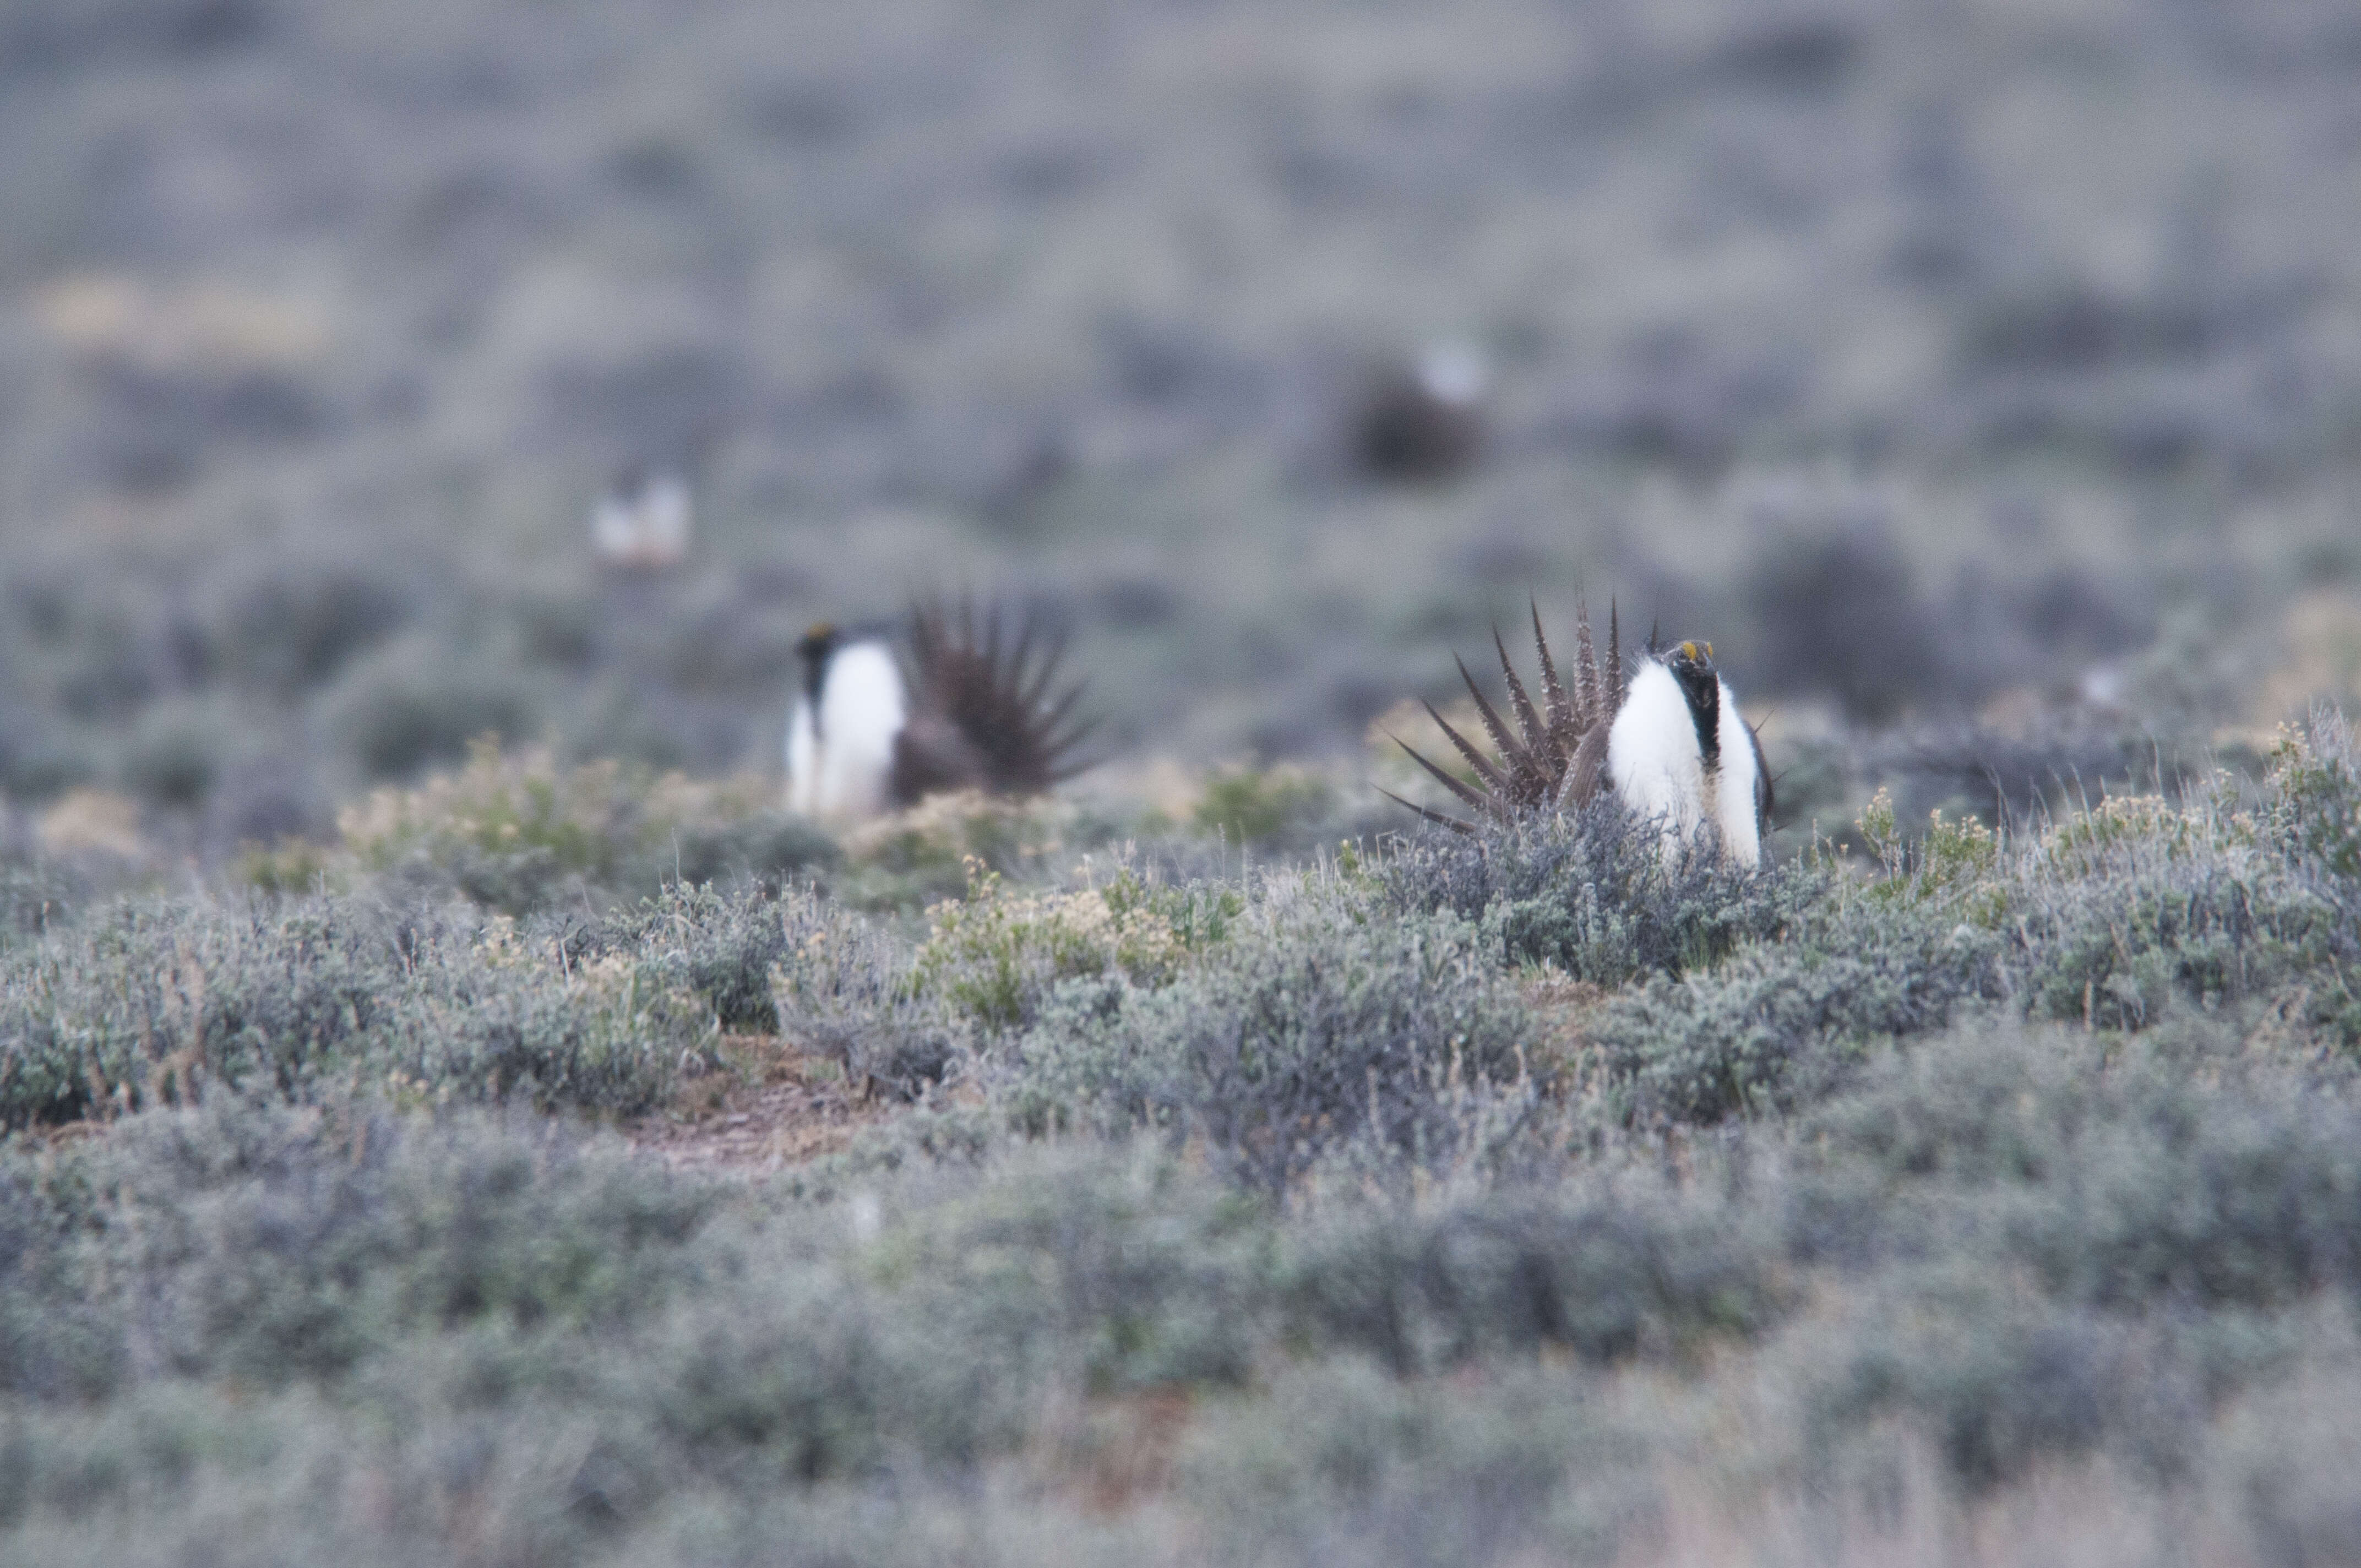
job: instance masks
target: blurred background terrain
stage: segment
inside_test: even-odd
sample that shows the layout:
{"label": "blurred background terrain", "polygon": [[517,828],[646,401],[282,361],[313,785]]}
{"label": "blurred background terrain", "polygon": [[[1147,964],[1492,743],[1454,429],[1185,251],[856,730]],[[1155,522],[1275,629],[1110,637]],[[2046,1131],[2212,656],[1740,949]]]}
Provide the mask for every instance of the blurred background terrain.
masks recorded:
{"label": "blurred background terrain", "polygon": [[[1912,810],[2218,755],[2361,669],[2361,14],[2340,3],[1712,4],[1131,5],[328,4],[322,0],[9,0],[0,18],[0,771],[15,831],[77,790],[136,803],[139,828],[208,852],[328,830],[339,799],[456,763],[478,734],[707,775],[776,770],[796,638],[810,620],[892,614],[917,590],[980,587],[1066,621],[1126,767],[1349,759],[1402,698],[1447,696],[1495,620],[1618,599],[1629,630],[1706,637],[1761,714],[1794,825],[1900,777]],[[603,567],[589,548],[595,499],[631,465],[685,474],[697,500],[689,554],[660,572]],[[1422,429],[1409,367],[1439,362],[1469,401],[1466,428]]]}

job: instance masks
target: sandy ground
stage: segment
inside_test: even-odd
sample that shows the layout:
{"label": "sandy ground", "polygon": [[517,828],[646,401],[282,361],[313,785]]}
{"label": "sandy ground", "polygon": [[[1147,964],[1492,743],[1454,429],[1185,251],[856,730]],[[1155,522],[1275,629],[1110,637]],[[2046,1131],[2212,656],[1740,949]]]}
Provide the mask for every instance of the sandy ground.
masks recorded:
{"label": "sandy ground", "polygon": [[622,1131],[636,1148],[660,1155],[675,1166],[707,1169],[774,1170],[842,1150],[860,1128],[880,1122],[892,1113],[893,1103],[848,1084],[835,1061],[803,1054],[791,1043],[769,1036],[730,1036],[723,1042],[726,1067],[684,1087],[671,1106],[625,1125]]}
{"label": "sandy ground", "polygon": [[[724,1067],[684,1084],[665,1108],[622,1124],[619,1130],[635,1148],[660,1156],[679,1168],[768,1172],[844,1149],[860,1128],[880,1123],[895,1113],[898,1102],[847,1084],[837,1062],[804,1053],[774,1036],[725,1036]],[[113,1122],[111,1115],[30,1129],[30,1135],[54,1148],[103,1135]]]}

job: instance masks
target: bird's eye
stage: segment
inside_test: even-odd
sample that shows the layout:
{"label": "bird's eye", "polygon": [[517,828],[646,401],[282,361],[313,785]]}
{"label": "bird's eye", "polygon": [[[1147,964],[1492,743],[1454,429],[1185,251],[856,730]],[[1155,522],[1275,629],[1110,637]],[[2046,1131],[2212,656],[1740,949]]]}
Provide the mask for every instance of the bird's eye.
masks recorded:
{"label": "bird's eye", "polygon": [[1704,644],[1705,656],[1708,659],[1713,658],[1713,645],[1708,641]]}
{"label": "bird's eye", "polygon": [[1693,662],[1697,658],[1697,645],[1693,641],[1684,641],[1681,645],[1681,651],[1684,658]]}

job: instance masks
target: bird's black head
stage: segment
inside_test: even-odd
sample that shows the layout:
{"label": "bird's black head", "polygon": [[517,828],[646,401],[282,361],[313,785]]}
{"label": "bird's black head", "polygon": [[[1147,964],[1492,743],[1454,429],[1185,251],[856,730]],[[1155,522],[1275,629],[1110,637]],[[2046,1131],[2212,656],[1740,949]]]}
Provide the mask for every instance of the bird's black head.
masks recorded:
{"label": "bird's black head", "polygon": [[796,652],[805,663],[805,689],[812,704],[818,705],[829,663],[843,640],[842,630],[832,622],[822,621],[812,625],[796,645]]}
{"label": "bird's black head", "polygon": [[1664,662],[1678,684],[1689,708],[1706,765],[1709,768],[1719,765],[1719,680],[1712,660],[1711,642],[1683,641]]}

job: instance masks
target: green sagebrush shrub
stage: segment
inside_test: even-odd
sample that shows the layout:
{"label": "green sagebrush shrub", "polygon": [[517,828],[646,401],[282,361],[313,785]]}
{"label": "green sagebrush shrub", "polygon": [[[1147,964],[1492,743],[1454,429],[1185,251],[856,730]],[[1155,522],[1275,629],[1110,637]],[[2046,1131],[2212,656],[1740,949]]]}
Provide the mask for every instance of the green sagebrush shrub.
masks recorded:
{"label": "green sagebrush shrub", "polygon": [[1337,802],[1331,781],[1303,768],[1282,765],[1265,769],[1240,767],[1222,769],[1207,778],[1190,813],[1191,823],[1198,831],[1215,835],[1227,843],[1265,849],[1308,848],[1320,841],[1320,830],[1334,817]]}
{"label": "green sagebrush shrub", "polygon": [[2198,854],[2158,854],[2152,842],[2119,848],[2103,871],[2027,885],[2016,900],[2026,1005],[2035,1016],[2081,1021],[2098,1027],[2138,1029],[2166,1015],[2176,1001],[2207,1005],[2298,988],[2310,992],[2302,1006],[2313,1022],[2349,1041],[2361,1039],[2361,995],[2353,989],[2361,953],[2361,928],[2349,910],[2302,872],[2257,854],[2215,849]]}
{"label": "green sagebrush shrub", "polygon": [[851,1078],[907,1097],[946,1076],[974,1025],[924,983],[917,952],[885,927],[824,899],[787,900],[782,921],[785,939],[769,975],[769,992],[779,1033],[804,1049],[841,1062]]}
{"label": "green sagebrush shrub", "polygon": [[[796,1328],[833,1315],[915,1336],[893,1354],[968,1363],[1010,1381],[993,1398],[1017,1400],[1053,1355],[1098,1389],[1141,1388],[1176,1379],[1243,1385],[1269,1337],[1376,1356],[1404,1370],[1445,1368],[1481,1354],[1559,1343],[1598,1361],[1670,1354],[1704,1332],[1755,1331],[1778,1315],[1763,1241],[1712,1232],[1713,1201],[1677,1193],[1647,1173],[1429,1205],[1419,1214],[1354,1204],[1298,1219],[1147,1146],[1010,1149],[981,1169],[912,1169],[895,1182],[873,1240],[847,1223],[843,1204],[759,1205],[568,1127],[511,1113],[390,1113],[381,1102],[291,1108],[222,1097],[196,1110],[135,1113],[111,1137],[48,1155],[19,1146],[0,1154],[0,1221],[27,1244],[11,1252],[5,1288],[27,1307],[85,1306],[88,1332],[137,1338],[94,1374],[90,1387],[165,1376],[236,1375],[264,1387],[346,1376],[420,1338],[494,1328],[512,1341],[660,1330],[641,1350],[713,1366],[717,1402],[753,1398],[721,1384],[763,1358],[726,1354],[710,1334],[799,1275],[809,1277],[747,1332],[787,1334],[770,1355],[825,1354]],[[9,1341],[0,1387],[19,1394],[49,1389],[52,1363]],[[662,1326],[676,1317],[698,1331],[676,1341]],[[691,1419],[703,1431],[728,1424],[710,1412]]]}
{"label": "green sagebrush shrub", "polygon": [[1019,892],[1005,886],[1000,875],[971,859],[967,896],[929,908],[930,935],[915,957],[912,985],[992,1035],[1029,1025],[1050,990],[1065,980],[1115,976],[1145,988],[1162,984],[1199,956],[1224,943],[1247,900],[1241,890],[1194,883],[1180,886],[1153,884],[1126,867],[1104,885],[1066,892]]}
{"label": "green sagebrush shrub", "polygon": [[1844,1256],[1870,1234],[1916,1255],[2005,1266],[2060,1302],[2109,1310],[2292,1307],[2325,1288],[2361,1292],[2361,1108],[2349,1070],[2323,1080],[2257,1059],[2236,1018],[2186,1014],[2147,1037],[2114,1045],[2078,1030],[1985,1027],[1961,1031],[1923,1049],[1885,1054],[1861,1070],[1855,1088],[1808,1114],[1801,1130],[1811,1158],[1793,1244],[1803,1256]]}
{"label": "green sagebrush shrub", "polygon": [[565,768],[544,748],[503,754],[493,740],[471,740],[466,765],[408,788],[381,787],[339,814],[339,843],[328,850],[299,843],[247,853],[241,868],[246,880],[267,892],[302,892],[369,884],[424,902],[461,898],[518,917],[658,894],[671,883],[777,886],[839,859],[834,840],[808,822],[781,811],[750,780],[704,783],[604,762]]}
{"label": "green sagebrush shrub", "polygon": [[1301,1227],[1289,1256],[1288,1299],[1301,1329],[1371,1354],[1404,1376],[1555,1346],[1594,1362],[1686,1355],[1718,1335],[1747,1337],[1775,1322],[1788,1304],[1777,1278],[1773,1227],[1737,1227],[1729,1210],[1638,1172],[1527,1187],[1520,1183],[1460,1203],[1426,1223],[1411,1223],[1390,1208],[1331,1215]]}
{"label": "green sagebrush shrub", "polygon": [[2067,818],[2004,854],[1982,878],[1948,899],[1966,917],[2011,936],[2013,977],[2032,1016],[2080,1021],[2092,1027],[2140,1030],[2186,1003],[2207,1009],[2266,997],[2284,1000],[2303,1025],[2349,1047],[2361,1038],[2361,883],[2343,870],[2360,790],[2350,734],[2340,717],[2322,712],[2304,731],[2286,735],[2258,784],[2246,790],[2225,775],[2177,802],[2149,796],[2109,799]]}
{"label": "green sagebrush shrub", "polygon": [[836,1059],[861,1079],[906,1093],[944,1074],[965,1031],[963,1020],[924,992],[911,945],[872,919],[806,887],[772,893],[744,883],[729,890],[674,883],[654,898],[561,935],[570,953],[629,961],[704,1003],[725,1029],[782,1034],[804,1050]]}
{"label": "green sagebrush shrub", "polygon": [[[2125,1044],[2057,1027],[1955,1030],[1872,1058],[1816,1111],[1687,1143],[1678,1161],[1609,1144],[1590,1162],[1391,1201],[1356,1184],[1283,1205],[1148,1144],[1001,1142],[950,1165],[846,1166],[832,1201],[685,1177],[563,1126],[458,1107],[406,1116],[345,1101],[296,1109],[213,1095],[200,1110],[134,1113],[101,1140],[0,1153],[0,1555],[73,1562],[100,1541],[170,1558],[266,1532],[290,1553],[446,1557],[464,1541],[523,1563],[692,1554],[721,1531],[833,1528],[831,1508],[892,1488],[896,1513],[990,1492],[990,1477],[1081,1441],[1071,1412],[1119,1411],[1129,1398],[1190,1400],[1191,1435],[1149,1520],[1198,1519],[1216,1541],[1297,1556],[1306,1530],[1408,1563],[1453,1541],[1609,1555],[1664,1502],[1643,1474],[1691,1450],[1681,1400],[1609,1397],[1595,1368],[1642,1364],[1651,1387],[1766,1405],[1741,1458],[1814,1483],[1891,1457],[1897,1431],[1927,1435],[1944,1483],[1974,1489],[2097,1451],[2142,1476],[2246,1475],[2276,1457],[2293,1487],[2319,1482],[2298,1448],[2222,1447],[2224,1402],[2350,1369],[2350,1301],[2361,1298],[2361,1108],[2353,1074],[2258,1057],[2216,1018],[2186,1018]],[[2319,1498],[2281,1488],[2268,1517],[2328,1529]],[[1486,1490],[1481,1524],[1434,1489],[1452,1478]],[[870,1541],[878,1551],[917,1550],[898,1527]]]}
{"label": "green sagebrush shrub", "polygon": [[2044,1459],[2103,1445],[2157,1479],[2184,1478],[2209,1440],[2211,1416],[2225,1389],[2268,1386],[2320,1338],[2315,1309],[2340,1318],[2361,1295],[2361,1103],[2349,1071],[2323,1079],[2256,1055],[2232,1019],[2185,1015],[2145,1038],[2115,1046],[2075,1029],[1978,1026],[1880,1057],[1795,1127],[1784,1201],[1786,1256],[1850,1281],[1834,1312],[1777,1353],[1800,1381],[1806,1425],[1823,1446],[1905,1411],[1934,1434],[1950,1474],[1972,1487],[2011,1478]]}
{"label": "green sagebrush shrub", "polygon": [[0,1124],[16,1126],[188,1099],[212,1087],[304,1098],[325,1081],[396,1076],[415,1093],[490,1099],[520,1093],[540,1105],[624,1113],[643,1109],[663,1094],[682,1059],[709,1047],[712,1013],[655,969],[617,952],[575,963],[561,945],[463,905],[398,910],[358,897],[322,896],[234,905],[156,896],[122,901],[0,959]]}
{"label": "green sagebrush shrub", "polygon": [[768,1031],[776,1020],[771,981],[773,969],[796,947],[807,930],[835,919],[834,907],[807,889],[790,889],[774,897],[755,886],[727,889],[675,882],[655,895],[588,924],[562,929],[567,953],[578,959],[620,957],[647,967],[703,1001],[725,1029]]}
{"label": "green sagebrush shrub", "polygon": [[1974,823],[1933,819],[1922,839],[1905,840],[1882,796],[1861,824],[1882,876],[1833,885],[1791,917],[1780,940],[1746,943],[1715,969],[1654,980],[1609,1002],[1593,1031],[1628,1113],[1707,1122],[1752,1106],[1787,1103],[1872,1042],[1925,1035],[1977,1008],[2124,1032],[2147,1029],[2184,1011],[2272,1004],[2299,1027],[2347,1048],[2361,1041],[2361,881],[2337,870],[2361,784],[2343,721],[2327,715],[2284,743],[2248,802],[2227,778],[2181,802],[2140,796],[2107,800],[2040,830],[2004,839]]}
{"label": "green sagebrush shrub", "polygon": [[1038,1024],[1016,1044],[1009,1101],[1023,1124],[1039,1129],[1074,1119],[1111,1133],[1138,1125],[1201,1137],[1242,1179],[1276,1193],[1331,1153],[1364,1141],[1391,1162],[1447,1162],[1467,1153],[1469,1094],[1486,1099],[1513,1084],[1529,1099],[1521,1047],[1530,1021],[1516,994],[1497,978],[1468,925],[1446,916],[1358,922],[1337,901],[1308,898],[1296,909],[1271,909],[1206,959],[1159,988],[1114,974],[1066,981],[1051,990]]}
{"label": "green sagebrush shrub", "polygon": [[[41,1540],[38,1527],[135,1511],[154,1528],[203,1530],[207,1505],[243,1497],[247,1522],[332,1532],[371,1496],[378,1530],[422,1545],[465,1528],[453,1510],[472,1507],[499,1521],[505,1561],[561,1563],[639,1529],[665,1532],[665,1498],[684,1488],[730,1511],[823,1497],[823,1488],[899,1474],[929,1487],[1037,1443],[1060,1387],[1107,1395],[1194,1386],[1245,1390],[1280,1353],[1444,1367],[1484,1354],[1563,1343],[1587,1359],[1666,1354],[1718,1315],[1740,1332],[1761,1325],[1727,1303],[1770,1297],[1757,1247],[1684,1262],[1706,1239],[1676,1203],[1576,1192],[1487,1210],[1444,1204],[1389,1226],[1373,1211],[1301,1233],[1270,1207],[1149,1149],[1018,1150],[982,1171],[910,1172],[891,1188],[873,1240],[846,1222],[845,1204],[781,1205],[673,1174],[558,1126],[467,1112],[401,1117],[352,1104],[302,1111],[217,1100],[199,1111],[135,1114],[111,1138],[53,1154],[0,1153],[0,1221],[36,1239],[0,1269],[0,1304],[43,1336],[0,1342],[0,1544]],[[1630,1274],[1661,1332],[1592,1333],[1534,1305],[1523,1275],[1538,1267],[1570,1299],[1609,1274]],[[57,1380],[72,1336],[87,1341],[77,1384]]]}
{"label": "green sagebrush shrub", "polygon": [[[141,1114],[62,1167],[16,1170],[81,1237],[81,1285],[93,1311],[120,1313],[118,1332],[137,1337],[137,1353],[119,1359],[118,1376],[233,1376],[262,1388],[341,1376],[418,1336],[487,1326],[512,1334],[590,1332],[642,1316],[685,1278],[682,1245],[713,1210],[715,1194],[549,1121],[526,1115],[402,1117],[354,1102],[299,1111],[221,1097],[199,1111]],[[42,1376],[29,1358],[5,1368],[11,1387]],[[114,1272],[138,1285],[126,1295],[105,1288]]]}
{"label": "green sagebrush shrub", "polygon": [[1872,1042],[1925,1034],[1946,1026],[1965,1007],[2006,994],[2001,938],[1942,913],[1861,901],[1834,917],[1817,919],[1790,941],[1748,945],[1711,970],[1675,979],[1658,976],[1609,1002],[1591,1031],[1624,1114],[1641,1120],[1711,1121],[1749,1109],[1770,1108]]}
{"label": "green sagebrush shrub", "polygon": [[1825,877],[1798,864],[1750,871],[1724,863],[1709,846],[1693,846],[1668,859],[1659,836],[1636,825],[1617,801],[1604,797],[1575,816],[1545,815],[1464,835],[1432,828],[1408,838],[1374,863],[1373,873],[1386,905],[1403,913],[1447,909],[1481,927],[1484,945],[1507,965],[1553,964],[1574,978],[1613,987],[1651,973],[1676,974],[1714,961],[1741,941],[1771,938],[1787,926],[1822,889]]}
{"label": "green sagebrush shrub", "polygon": [[2257,816],[2269,840],[2292,861],[2319,871],[2346,885],[2361,884],[2361,752],[2357,752],[2349,719],[2337,709],[2317,708],[2302,729],[2286,732],[2271,755],[2268,791]]}
{"label": "green sagebrush shrub", "polygon": [[68,866],[0,861],[0,951],[37,940],[47,931],[71,924],[93,894],[89,880]]}

